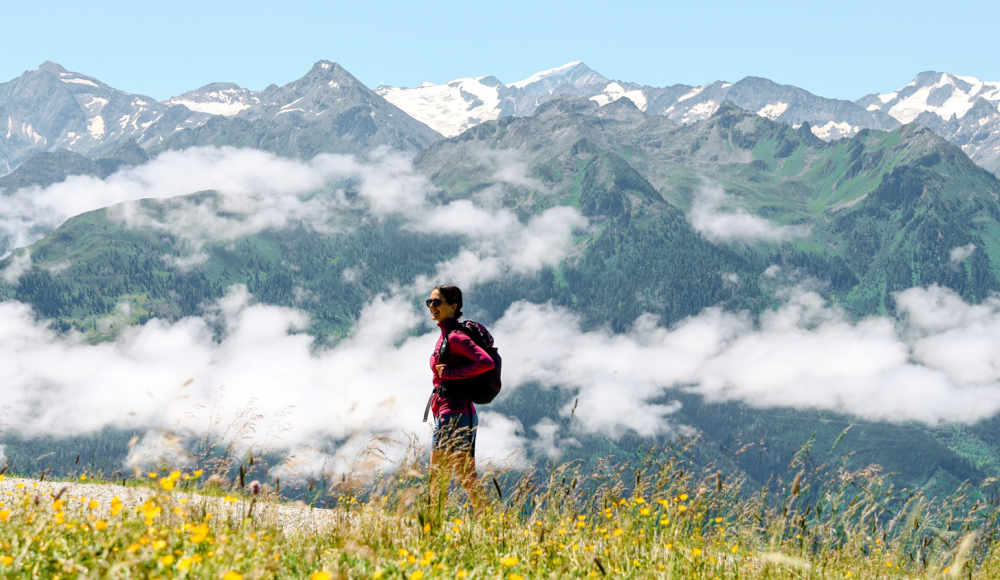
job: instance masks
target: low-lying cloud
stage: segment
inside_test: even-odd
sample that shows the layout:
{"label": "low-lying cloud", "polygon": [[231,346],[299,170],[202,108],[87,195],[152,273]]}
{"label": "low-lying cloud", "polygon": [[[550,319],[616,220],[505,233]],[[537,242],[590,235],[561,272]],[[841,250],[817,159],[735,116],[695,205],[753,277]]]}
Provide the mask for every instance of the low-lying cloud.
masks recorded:
{"label": "low-lying cloud", "polygon": [[[638,318],[630,332],[618,335],[605,330],[584,331],[574,313],[551,304],[515,303],[492,328],[505,359],[504,396],[520,388],[561,388],[573,403],[553,410],[536,426],[495,413],[483,413],[482,456],[507,457],[521,447],[549,457],[573,440],[562,440],[556,419],[573,417],[573,432],[619,436],[629,431],[651,437],[691,432],[672,418],[681,406],[670,398],[675,390],[697,393],[711,401],[740,401],[752,406],[828,410],[872,420],[970,423],[1000,412],[1000,358],[993,347],[1000,338],[1000,297],[972,306],[948,289],[913,288],[896,295],[900,318],[874,317],[855,322],[811,291],[792,291],[784,305],[755,321],[747,314],[710,308],[667,329],[649,315]],[[427,360],[437,332],[419,332],[424,314],[402,297],[381,297],[365,307],[352,334],[332,348],[318,351],[311,336],[301,332],[309,322],[305,311],[252,303],[245,287],[235,286],[211,313],[170,323],[158,320],[126,330],[113,342],[91,346],[75,336],[57,334],[36,319],[28,306],[15,302],[0,302],[0,394],[7,408],[7,428],[25,435],[72,435],[97,431],[107,426],[202,433],[222,428],[209,417],[236,417],[251,407],[260,415],[258,432],[281,433],[271,446],[302,457],[319,442],[341,445],[338,452],[324,457],[338,469],[347,469],[350,450],[362,450],[373,435],[388,435],[402,441],[411,433],[428,434],[420,416],[431,384]],[[213,333],[221,324],[222,339]]]}
{"label": "low-lying cloud", "polygon": [[707,239],[715,243],[732,243],[736,242],[753,243],[758,242],[777,243],[808,236],[811,230],[808,226],[798,225],[790,226],[777,224],[769,220],[753,214],[742,208],[734,205],[734,200],[724,192],[721,187],[714,185],[705,185],[696,192],[687,218],[694,229]]}

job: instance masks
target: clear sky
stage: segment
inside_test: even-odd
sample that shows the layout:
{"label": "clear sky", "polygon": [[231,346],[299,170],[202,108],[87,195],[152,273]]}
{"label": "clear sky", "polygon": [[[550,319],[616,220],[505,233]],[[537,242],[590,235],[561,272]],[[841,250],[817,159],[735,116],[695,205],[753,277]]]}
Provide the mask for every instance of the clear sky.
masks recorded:
{"label": "clear sky", "polygon": [[567,62],[581,60],[608,78],[657,86],[732,81],[751,75],[801,87],[822,96],[854,100],[870,92],[887,92],[903,86],[922,70],[937,70],[1000,81],[1000,64],[994,31],[1000,18],[1000,6],[997,2],[840,0],[674,2],[506,0],[502,2],[445,1],[264,2],[253,0],[235,2],[174,0],[170,2],[30,2],[9,0],[0,3],[0,83],[13,78],[49,59],[115,87],[163,99],[215,81],[230,81],[255,90],[300,78],[318,59],[335,60],[372,89],[381,83],[412,87],[426,80],[438,83],[465,76],[492,75],[507,83]]}

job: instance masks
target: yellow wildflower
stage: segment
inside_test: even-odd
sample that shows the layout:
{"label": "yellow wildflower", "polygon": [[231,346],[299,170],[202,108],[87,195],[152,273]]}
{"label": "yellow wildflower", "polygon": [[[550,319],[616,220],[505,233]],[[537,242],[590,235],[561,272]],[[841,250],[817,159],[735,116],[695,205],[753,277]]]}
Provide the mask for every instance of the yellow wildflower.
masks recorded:
{"label": "yellow wildflower", "polygon": [[501,564],[506,567],[510,567],[516,565],[518,562],[518,558],[514,557],[505,557],[500,560]]}
{"label": "yellow wildflower", "polygon": [[6,523],[9,519],[11,514],[11,510],[7,509],[5,510],[0,510],[0,522]]}
{"label": "yellow wildflower", "polygon": [[173,489],[174,485],[174,480],[169,478],[160,478],[160,484],[163,489],[169,491]]}
{"label": "yellow wildflower", "polygon": [[107,529],[107,525],[106,521],[102,520],[99,520],[95,522],[94,526],[97,531],[103,531]]}
{"label": "yellow wildflower", "polygon": [[189,569],[192,563],[192,558],[183,558],[178,562],[177,567],[180,570],[185,570]]}
{"label": "yellow wildflower", "polygon": [[120,500],[116,495],[111,501],[111,515],[116,516],[122,511],[123,505]]}
{"label": "yellow wildflower", "polygon": [[160,562],[165,566],[170,566],[174,561],[174,556],[170,555],[167,555],[160,558]]}
{"label": "yellow wildflower", "polygon": [[323,571],[317,571],[311,575],[310,580],[332,580],[332,576],[330,573]]}
{"label": "yellow wildflower", "polygon": [[688,494],[682,494],[678,497],[681,501],[685,501],[689,498]]}
{"label": "yellow wildflower", "polygon": [[181,478],[181,472],[179,471],[174,471],[169,475],[169,479],[175,481]]}
{"label": "yellow wildflower", "polygon": [[223,575],[222,580],[242,580],[242,575],[236,572],[231,570]]}
{"label": "yellow wildflower", "polygon": [[418,569],[413,572],[410,576],[410,580],[420,580],[424,577],[424,573],[423,571]]}
{"label": "yellow wildflower", "polygon": [[649,508],[644,507],[640,509],[640,514],[644,516],[646,516],[650,514],[650,512]]}
{"label": "yellow wildflower", "polygon": [[693,555],[696,556],[700,556],[702,553],[701,549],[695,548],[692,551]]}
{"label": "yellow wildflower", "polygon": [[616,528],[613,532],[613,533],[615,536],[619,536],[623,534],[624,533],[622,529],[620,528]]}
{"label": "yellow wildflower", "polygon": [[13,557],[5,555],[1,556],[0,557],[0,564],[7,566],[11,565],[13,563],[14,559]]}

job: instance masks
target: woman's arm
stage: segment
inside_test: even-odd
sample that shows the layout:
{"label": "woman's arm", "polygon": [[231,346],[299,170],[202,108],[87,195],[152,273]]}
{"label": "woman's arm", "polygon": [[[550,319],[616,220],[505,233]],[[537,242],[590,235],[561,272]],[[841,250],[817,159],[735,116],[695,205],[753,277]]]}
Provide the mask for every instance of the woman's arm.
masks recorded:
{"label": "woman's arm", "polygon": [[462,356],[473,362],[464,366],[445,365],[440,374],[443,379],[452,380],[469,378],[486,372],[494,368],[494,362],[487,352],[476,344],[472,339],[462,332],[455,331],[450,333],[448,347],[451,352]]}

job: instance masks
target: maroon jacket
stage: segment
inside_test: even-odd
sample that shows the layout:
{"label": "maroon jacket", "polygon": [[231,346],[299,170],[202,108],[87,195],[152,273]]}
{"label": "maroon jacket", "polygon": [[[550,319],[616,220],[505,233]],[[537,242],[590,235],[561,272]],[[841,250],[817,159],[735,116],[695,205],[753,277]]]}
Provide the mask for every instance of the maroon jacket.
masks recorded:
{"label": "maroon jacket", "polygon": [[[438,387],[448,380],[469,378],[486,372],[494,368],[494,362],[487,352],[474,343],[464,332],[456,331],[459,327],[458,319],[449,318],[437,324],[442,330],[430,360],[434,386]],[[476,410],[472,402],[466,398],[446,397],[440,396],[435,393],[431,401],[431,408],[435,417],[446,414],[475,414]],[[439,355],[444,338],[447,333],[449,342],[447,350],[450,361],[443,370],[443,377],[439,377],[435,371],[435,366],[440,364]]]}

